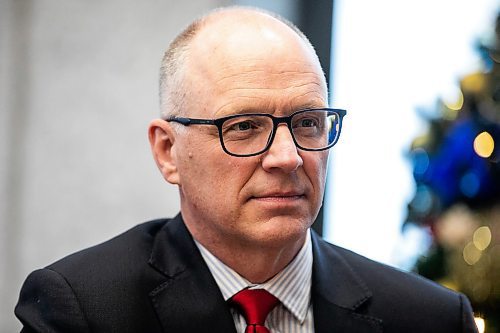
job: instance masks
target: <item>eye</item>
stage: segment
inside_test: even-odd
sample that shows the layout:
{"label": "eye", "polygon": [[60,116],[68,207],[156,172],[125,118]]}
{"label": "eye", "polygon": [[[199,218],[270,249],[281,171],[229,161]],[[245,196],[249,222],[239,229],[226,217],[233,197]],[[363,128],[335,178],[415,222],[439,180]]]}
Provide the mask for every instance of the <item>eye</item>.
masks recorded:
{"label": "eye", "polygon": [[231,140],[238,141],[260,138],[263,137],[267,139],[272,130],[272,119],[266,116],[256,115],[238,115],[240,116],[233,117],[225,121],[222,127],[222,133],[223,139],[227,142]]}
{"label": "eye", "polygon": [[262,130],[264,127],[268,127],[268,123],[270,122],[272,126],[272,121],[266,117],[256,116],[239,116],[228,120],[224,122],[223,129],[224,133],[228,133],[230,132],[234,133],[253,132]]}
{"label": "eye", "polygon": [[299,122],[298,126],[303,127],[312,127],[317,126],[317,121],[315,119],[309,118],[304,118]]}
{"label": "eye", "polygon": [[310,117],[303,117],[293,122],[293,127],[296,128],[315,128],[319,127],[319,122],[317,118],[309,116]]}
{"label": "eye", "polygon": [[256,128],[255,124],[254,124],[249,120],[244,120],[246,121],[242,121],[232,124],[229,129],[229,130],[236,131],[247,131],[251,129]]}

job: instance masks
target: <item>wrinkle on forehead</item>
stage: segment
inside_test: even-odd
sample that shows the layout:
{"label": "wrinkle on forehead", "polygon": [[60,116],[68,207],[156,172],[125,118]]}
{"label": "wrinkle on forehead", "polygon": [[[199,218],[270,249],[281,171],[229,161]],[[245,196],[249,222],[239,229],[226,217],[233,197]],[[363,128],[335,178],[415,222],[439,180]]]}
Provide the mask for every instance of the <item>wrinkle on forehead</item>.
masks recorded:
{"label": "wrinkle on forehead", "polygon": [[[222,87],[229,87],[231,82],[231,89],[245,89],[249,88],[256,89],[279,89],[296,88],[308,85],[317,85],[321,86],[321,81],[317,73],[308,71],[281,71],[275,72],[270,69],[269,71],[265,70],[235,71],[220,71],[215,74],[212,81],[214,85]],[[295,85],[290,85],[290,82],[295,78],[299,80]],[[261,80],[255,83],[255,77],[257,77]]]}
{"label": "wrinkle on forehead", "polygon": [[[274,92],[270,91],[263,91],[263,94],[247,93],[239,94],[233,98],[225,98],[222,103],[217,103],[215,108],[211,109],[210,118],[217,118],[233,114],[252,113],[262,113],[273,114],[277,116],[288,115],[296,111],[313,108],[322,108],[328,105],[324,97],[315,92],[307,92],[291,95],[290,98],[283,98],[277,99],[267,97]],[[286,94],[282,91],[278,91],[281,95]]]}

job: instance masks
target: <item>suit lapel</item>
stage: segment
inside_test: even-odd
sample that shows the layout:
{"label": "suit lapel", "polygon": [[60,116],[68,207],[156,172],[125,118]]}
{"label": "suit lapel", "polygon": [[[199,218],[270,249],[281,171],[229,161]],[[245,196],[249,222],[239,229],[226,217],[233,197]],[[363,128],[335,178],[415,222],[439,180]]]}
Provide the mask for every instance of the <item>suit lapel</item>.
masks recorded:
{"label": "suit lapel", "polygon": [[[165,332],[192,332],[203,331],[237,333],[229,308],[193,240],[179,215],[167,223],[157,234],[149,262],[152,267],[164,275],[165,279],[149,295]],[[343,258],[333,247],[321,239],[313,231],[313,254],[314,258],[312,295],[315,329],[316,333],[334,332],[339,333],[347,332],[366,333],[382,332],[382,321],[366,314],[370,301],[371,293],[364,283]]]}
{"label": "suit lapel", "polygon": [[217,332],[236,332],[233,320],[229,309],[217,285],[185,226],[179,214],[178,216],[166,224],[156,237],[149,263],[166,277],[165,281],[150,293],[150,297],[165,332],[200,332],[204,331]]}
{"label": "suit lapel", "polygon": [[336,332],[340,333],[345,332],[367,333],[382,332],[382,320],[366,314],[372,295],[364,283],[334,247],[321,239],[313,231],[313,258],[314,256],[312,294],[315,329],[316,333]]}

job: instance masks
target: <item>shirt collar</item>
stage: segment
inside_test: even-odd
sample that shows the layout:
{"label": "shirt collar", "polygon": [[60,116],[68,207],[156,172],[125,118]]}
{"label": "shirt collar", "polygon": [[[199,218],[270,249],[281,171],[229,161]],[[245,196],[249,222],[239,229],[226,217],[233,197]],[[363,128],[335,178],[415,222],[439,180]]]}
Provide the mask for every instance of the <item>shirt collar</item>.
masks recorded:
{"label": "shirt collar", "polygon": [[280,272],[271,279],[264,283],[260,284],[251,283],[221,261],[199,243],[195,239],[195,242],[208,266],[226,301],[238,292],[245,288],[256,289],[265,289],[279,299],[280,301],[294,316],[301,323],[305,320],[310,303],[311,295],[312,266],[313,258],[310,232],[308,232],[303,246],[293,260]]}

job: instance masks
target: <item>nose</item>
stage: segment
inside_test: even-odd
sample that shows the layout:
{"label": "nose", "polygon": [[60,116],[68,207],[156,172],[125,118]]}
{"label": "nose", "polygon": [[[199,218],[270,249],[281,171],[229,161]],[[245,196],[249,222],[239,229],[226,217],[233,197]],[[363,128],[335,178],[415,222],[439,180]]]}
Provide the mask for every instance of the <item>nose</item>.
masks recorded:
{"label": "nose", "polygon": [[281,124],[277,127],[274,139],[269,149],[264,154],[262,160],[262,166],[266,171],[270,171],[274,169],[280,169],[288,173],[293,172],[303,165],[302,157],[298,153],[298,151],[291,134],[286,124]]}

